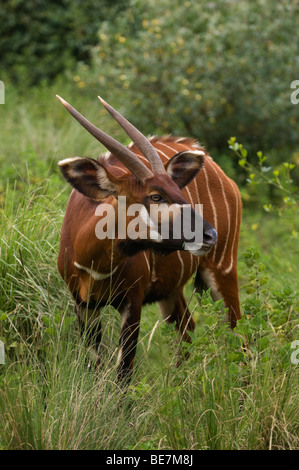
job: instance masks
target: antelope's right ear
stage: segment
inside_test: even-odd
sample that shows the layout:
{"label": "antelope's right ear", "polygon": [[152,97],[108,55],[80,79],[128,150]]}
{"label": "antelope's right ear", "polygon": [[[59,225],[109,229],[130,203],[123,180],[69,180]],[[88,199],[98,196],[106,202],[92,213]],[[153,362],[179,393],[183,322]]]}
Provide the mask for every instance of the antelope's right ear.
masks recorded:
{"label": "antelope's right ear", "polygon": [[108,172],[104,166],[97,161],[93,159],[85,157],[76,157],[63,160],[58,163],[63,176],[75,189],[84,195],[94,200],[99,201],[104,199],[111,195],[115,196],[117,192],[116,189],[117,180]]}
{"label": "antelope's right ear", "polygon": [[172,179],[179,187],[181,189],[190,183],[203,166],[204,160],[204,150],[185,150],[173,156],[167,163],[165,167],[168,174]]}

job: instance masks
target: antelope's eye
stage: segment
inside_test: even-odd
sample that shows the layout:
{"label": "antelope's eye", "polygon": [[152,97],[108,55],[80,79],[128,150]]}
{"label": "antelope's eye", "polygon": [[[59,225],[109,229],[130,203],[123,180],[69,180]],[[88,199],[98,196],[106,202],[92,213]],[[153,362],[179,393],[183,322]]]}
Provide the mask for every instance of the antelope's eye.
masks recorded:
{"label": "antelope's eye", "polygon": [[163,200],[162,196],[160,194],[156,193],[151,195],[150,194],[150,199],[155,202],[158,202]]}

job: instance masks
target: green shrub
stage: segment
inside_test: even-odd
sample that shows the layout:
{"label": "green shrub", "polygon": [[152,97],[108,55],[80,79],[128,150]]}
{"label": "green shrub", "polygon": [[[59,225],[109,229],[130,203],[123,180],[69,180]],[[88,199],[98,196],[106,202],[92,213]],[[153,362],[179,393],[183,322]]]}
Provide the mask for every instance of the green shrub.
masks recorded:
{"label": "green shrub", "polygon": [[237,142],[235,137],[231,137],[228,142],[230,148],[239,159],[239,165],[243,170],[243,179],[242,183],[247,183],[246,187],[242,187],[242,193],[243,199],[246,204],[249,202],[254,205],[258,204],[261,208],[262,206],[266,212],[271,212],[278,207],[279,213],[283,209],[289,209],[295,213],[298,209],[299,195],[298,190],[299,176],[296,164],[284,160],[284,158],[277,162],[275,167],[271,166],[276,163],[274,158],[268,158],[262,151],[258,151],[255,156],[249,156],[246,148],[241,144]]}
{"label": "green shrub", "polygon": [[299,2],[269,2],[258,0],[254,2],[229,0],[218,2],[203,0],[197,2],[165,0],[146,2],[131,0],[129,7],[112,22],[108,21],[101,24],[99,33],[100,43],[93,51],[94,73],[81,69],[78,73],[77,80],[94,87],[113,105],[121,103],[122,111],[146,133],[171,133],[196,137],[211,150],[223,150],[233,128],[237,139],[242,141],[250,149],[295,149],[298,144],[298,109],[290,101],[291,91],[290,84],[296,78],[295,71],[299,61],[297,52],[298,32],[295,22],[299,12]]}

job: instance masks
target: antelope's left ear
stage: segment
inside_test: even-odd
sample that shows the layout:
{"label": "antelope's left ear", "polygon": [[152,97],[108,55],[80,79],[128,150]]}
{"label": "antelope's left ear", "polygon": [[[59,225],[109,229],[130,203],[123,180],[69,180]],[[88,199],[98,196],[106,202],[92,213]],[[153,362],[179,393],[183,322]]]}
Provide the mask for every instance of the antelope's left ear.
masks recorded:
{"label": "antelope's left ear", "polygon": [[204,160],[204,150],[187,150],[179,153],[173,156],[167,163],[165,167],[167,173],[172,179],[179,187],[181,189],[189,183],[193,179],[203,166]]}
{"label": "antelope's left ear", "polygon": [[115,196],[117,193],[118,182],[116,178],[110,174],[102,164],[96,160],[85,157],[76,157],[63,160],[59,162],[59,166],[64,177],[75,189],[93,200],[100,201],[111,195]]}

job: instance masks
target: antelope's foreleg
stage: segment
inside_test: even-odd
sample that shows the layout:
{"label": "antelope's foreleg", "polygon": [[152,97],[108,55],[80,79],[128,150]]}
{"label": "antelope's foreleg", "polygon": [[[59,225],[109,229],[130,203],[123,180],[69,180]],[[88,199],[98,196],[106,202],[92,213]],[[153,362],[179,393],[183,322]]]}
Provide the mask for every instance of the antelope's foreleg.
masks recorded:
{"label": "antelope's foreleg", "polygon": [[166,299],[159,301],[159,305],[162,315],[166,319],[167,323],[175,323],[177,329],[179,333],[181,341],[192,343],[188,332],[189,331],[193,332],[195,327],[195,323],[187,306],[185,298],[182,290],[180,293],[172,295]]}
{"label": "antelope's foreleg", "polygon": [[[212,299],[216,301],[222,298],[225,306],[228,310],[227,315],[227,319],[232,329],[236,326],[237,322],[242,316],[240,308],[239,295],[237,272],[236,267],[228,273],[227,272],[215,269],[207,269],[203,270],[198,274],[201,278],[206,288],[210,288]],[[200,290],[196,285],[198,292]]]}
{"label": "antelope's foreleg", "polygon": [[[187,306],[183,291],[159,302],[159,306],[162,314],[168,323],[175,323],[176,328],[179,334],[180,339],[180,343],[183,341],[191,344],[191,339],[188,331],[194,332],[195,327],[195,323]],[[181,365],[182,359],[186,359],[189,357],[189,353],[185,351],[183,355],[181,353],[181,348],[180,351],[179,358],[177,362],[177,366]]]}
{"label": "antelope's foreleg", "polygon": [[124,307],[120,311],[122,317],[120,347],[117,366],[118,368],[118,380],[127,384],[129,383],[133,372],[134,361],[137,345],[139,332],[141,313],[141,304],[129,303]]}
{"label": "antelope's foreleg", "polygon": [[76,303],[76,312],[79,324],[80,331],[81,337],[85,340],[88,347],[92,347],[96,354],[96,365],[100,365],[100,358],[99,351],[101,340],[101,323],[100,319],[99,312],[94,306],[89,305],[84,302],[82,302],[79,304]]}

